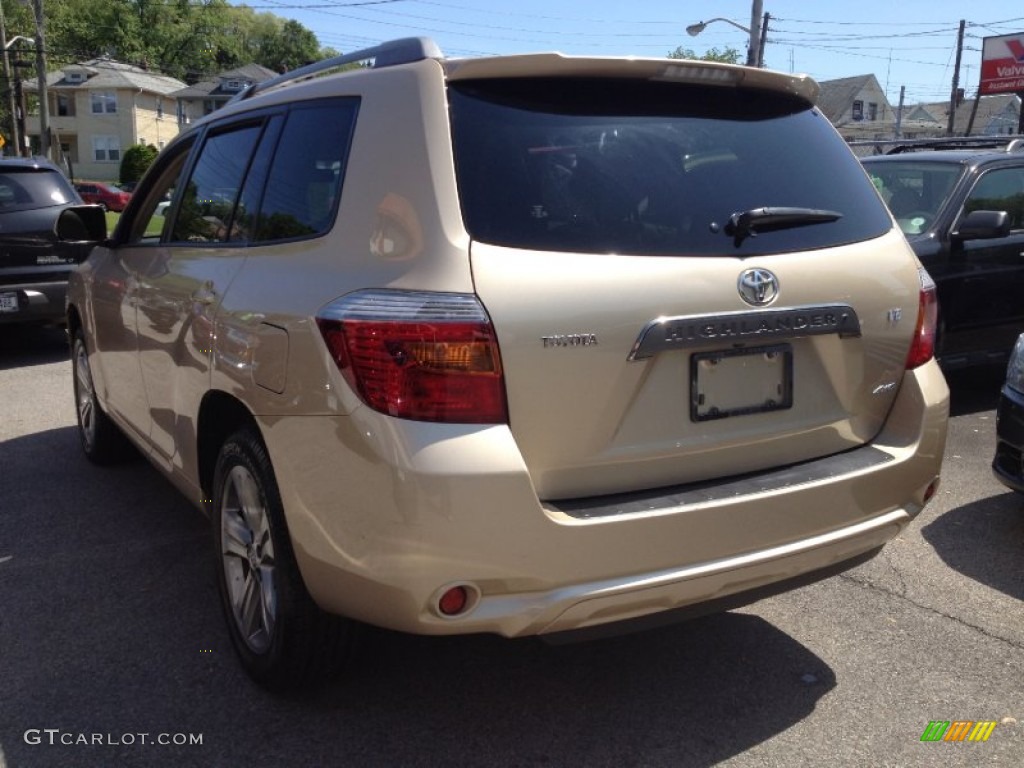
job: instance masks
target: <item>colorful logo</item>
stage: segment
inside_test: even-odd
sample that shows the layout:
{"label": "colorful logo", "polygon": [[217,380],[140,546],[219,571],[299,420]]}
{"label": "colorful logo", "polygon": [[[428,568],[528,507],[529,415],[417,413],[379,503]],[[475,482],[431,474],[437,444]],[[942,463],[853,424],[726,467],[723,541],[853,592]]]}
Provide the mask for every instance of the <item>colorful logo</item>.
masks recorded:
{"label": "colorful logo", "polygon": [[930,721],[921,736],[920,741],[927,742],[935,742],[939,741],[956,742],[968,741],[979,742],[987,741],[998,723],[994,721]]}

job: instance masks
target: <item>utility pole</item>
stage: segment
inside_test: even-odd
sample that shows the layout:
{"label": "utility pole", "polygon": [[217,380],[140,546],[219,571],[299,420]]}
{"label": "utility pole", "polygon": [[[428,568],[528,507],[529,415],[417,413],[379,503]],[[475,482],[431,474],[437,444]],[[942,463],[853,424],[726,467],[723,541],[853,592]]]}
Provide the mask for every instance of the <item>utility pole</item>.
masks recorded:
{"label": "utility pole", "polygon": [[958,105],[959,75],[963,48],[966,20],[960,20],[959,27],[954,70],[952,81],[952,88],[948,121],[946,135],[953,136],[956,109]]}
{"label": "utility pole", "polygon": [[40,154],[50,160],[50,141],[49,118],[46,64],[45,59],[44,32],[43,0],[32,0],[34,9],[36,32],[36,63],[38,83],[40,130]]}
{"label": "utility pole", "polygon": [[898,139],[901,138],[902,119],[904,107],[905,95],[906,86],[901,86],[900,91],[899,100],[896,117],[894,139]]}
{"label": "utility pole", "polygon": [[757,64],[758,68],[763,68],[765,66],[764,59],[764,54],[768,29],[770,17],[770,14],[766,12],[763,17],[763,23],[761,29],[758,51]]}
{"label": "utility pole", "polygon": [[976,92],[966,130],[964,135],[968,136],[972,135],[974,122],[976,117],[980,99],[980,94]]}
{"label": "utility pole", "polygon": [[17,148],[16,156],[22,156],[26,157],[31,156],[27,144],[27,134],[25,124],[25,116],[26,106],[21,77],[17,70],[21,60],[16,60],[14,67],[15,72],[14,89],[14,96],[16,104],[16,116],[15,120],[16,130],[20,138],[21,142]]}

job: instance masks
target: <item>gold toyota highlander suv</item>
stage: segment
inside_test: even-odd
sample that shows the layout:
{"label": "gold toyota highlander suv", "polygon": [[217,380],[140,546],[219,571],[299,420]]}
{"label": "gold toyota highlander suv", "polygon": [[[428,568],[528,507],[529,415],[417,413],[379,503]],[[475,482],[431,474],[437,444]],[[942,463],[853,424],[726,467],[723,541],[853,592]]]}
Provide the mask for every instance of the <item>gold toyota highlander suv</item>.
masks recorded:
{"label": "gold toyota highlander suv", "polygon": [[[260,84],[191,128],[162,151],[110,237],[86,207],[70,209],[59,224],[64,238],[100,241],[71,281],[67,312],[82,447],[97,464],[116,460],[130,442],[212,519],[222,601],[233,644],[251,677],[276,690],[336,672],[360,622],[426,635],[489,632],[511,637],[641,623],[731,607],[847,569],[873,556],[920,512],[937,487],[946,431],[948,389],[933,356],[936,308],[933,287],[860,165],[814,104],[818,88],[809,78],[701,61],[530,55],[445,59],[431,42],[416,37],[322,62]],[[374,65],[334,71],[358,59]]]}

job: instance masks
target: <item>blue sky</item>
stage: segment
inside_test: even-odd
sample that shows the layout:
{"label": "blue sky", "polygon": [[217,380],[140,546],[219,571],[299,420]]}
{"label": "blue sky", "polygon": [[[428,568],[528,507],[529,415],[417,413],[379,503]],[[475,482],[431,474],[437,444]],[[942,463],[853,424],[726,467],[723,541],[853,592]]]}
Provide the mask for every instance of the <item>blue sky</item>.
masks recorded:
{"label": "blue sky", "polygon": [[[394,38],[419,35],[433,37],[447,56],[480,55],[556,50],[573,55],[663,56],[679,46],[693,49],[698,55],[713,47],[738,49],[745,61],[747,35],[724,21],[713,23],[695,38],[685,32],[688,25],[715,17],[729,18],[744,27],[750,27],[752,4],[749,0],[645,0],[631,3],[606,0],[296,0],[250,0],[250,7],[297,20],[316,33],[321,44],[346,52]],[[765,55],[766,65],[774,69],[807,73],[820,80],[874,73],[895,106],[901,86],[906,86],[906,103],[949,99],[954,68],[958,21],[968,21],[959,83],[972,96],[978,81],[982,37],[1024,32],[1024,4],[978,0],[967,3],[900,0],[843,2],[832,0],[763,0],[763,10],[771,15]]]}

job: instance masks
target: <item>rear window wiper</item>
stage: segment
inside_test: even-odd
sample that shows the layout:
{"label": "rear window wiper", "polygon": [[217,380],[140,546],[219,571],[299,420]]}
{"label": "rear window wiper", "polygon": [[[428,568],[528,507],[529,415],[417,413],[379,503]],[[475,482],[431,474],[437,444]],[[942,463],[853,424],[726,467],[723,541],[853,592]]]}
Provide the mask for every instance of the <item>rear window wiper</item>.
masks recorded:
{"label": "rear window wiper", "polygon": [[799,207],[765,207],[732,214],[724,229],[725,234],[733,237],[737,247],[748,237],[764,231],[790,228],[826,222],[832,222],[842,218],[842,214],[834,211]]}

